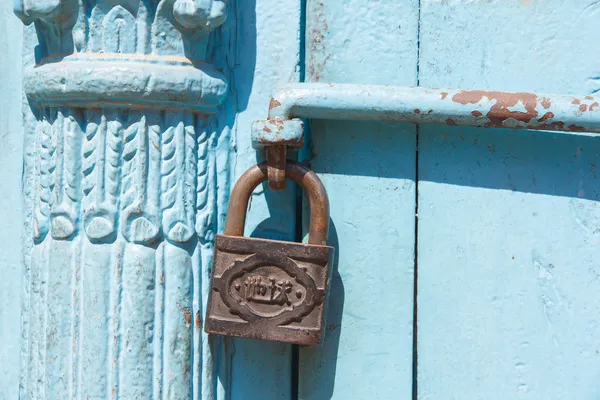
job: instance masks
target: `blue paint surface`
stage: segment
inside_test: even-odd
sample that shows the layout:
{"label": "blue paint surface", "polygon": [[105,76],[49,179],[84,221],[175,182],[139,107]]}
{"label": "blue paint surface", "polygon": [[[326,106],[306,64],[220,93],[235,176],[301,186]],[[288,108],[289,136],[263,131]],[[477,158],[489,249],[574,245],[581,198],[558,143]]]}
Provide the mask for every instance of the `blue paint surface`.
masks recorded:
{"label": "blue paint surface", "polygon": [[[272,91],[280,85],[298,80],[300,13],[301,2],[297,0],[286,0],[238,1],[230,15],[229,37],[225,37],[223,51],[227,56],[231,71],[230,85],[232,94],[221,117],[231,122],[236,152],[232,159],[234,165],[231,170],[235,178],[239,177],[246,169],[261,159],[263,155],[251,146],[251,126],[254,121],[266,119]],[[223,356],[219,378],[218,399],[245,399],[249,400],[276,399],[288,400],[292,395],[292,345],[244,339],[225,338],[222,345]],[[290,184],[284,192],[274,194],[265,183],[256,189],[250,200],[245,233],[250,236],[294,241],[296,228],[296,185]]]}
{"label": "blue paint surface", "polygon": [[[325,342],[322,347],[300,348],[299,385],[298,398],[303,399],[407,399],[411,397],[412,377],[412,343],[415,206],[415,126],[400,124],[312,120],[311,125],[312,151],[310,165],[322,179],[329,193],[331,208],[330,244],[336,247],[336,259],[329,304],[330,310]],[[375,3],[356,0],[340,2],[309,1],[307,5],[307,82],[318,82],[414,85],[416,77],[417,44],[416,40],[417,2],[388,0]]]}
{"label": "blue paint surface", "polygon": [[2,74],[0,74],[0,141],[2,145],[2,167],[0,171],[0,251],[0,272],[3,276],[0,280],[0,335],[3,339],[3,344],[0,348],[0,399],[13,400],[18,399],[21,332],[20,308],[22,255],[21,248],[21,240],[23,220],[23,199],[21,190],[23,166],[23,128],[21,111],[22,93],[21,87],[22,83],[21,63],[22,27],[13,14],[11,2],[5,1],[0,4],[0,52],[2,56]]}
{"label": "blue paint surface", "polygon": [[[257,154],[251,147],[249,129],[252,120],[265,118],[272,88],[298,79],[300,1],[289,1],[288,14],[276,12],[281,2],[192,1],[168,1],[118,4],[53,1],[26,2],[15,0],[14,11],[27,27],[23,58],[26,73],[23,85],[29,101],[24,108],[24,123],[19,121],[21,87],[20,74],[9,75],[15,99],[9,99],[12,125],[25,128],[22,136],[10,131],[11,141],[25,137],[26,147],[12,153],[18,160],[25,154],[24,192],[26,200],[22,309],[23,313],[21,399],[109,397],[128,399],[163,398],[173,399],[288,398],[291,393],[291,346],[211,337],[201,331],[212,261],[212,238],[223,226],[231,180],[257,161]],[[257,190],[253,197],[246,229],[250,235],[294,240],[296,196],[294,187],[279,196]],[[272,33],[283,38],[278,43],[256,33],[279,20]],[[17,43],[5,52],[12,55],[21,45]],[[18,367],[10,372],[16,386]],[[266,50],[257,58],[257,45]],[[12,174],[19,184],[22,174]],[[12,357],[10,347],[3,356]],[[15,207],[15,198],[6,198]]]}
{"label": "blue paint surface", "polygon": [[[596,173],[600,144],[594,137],[504,130],[490,130],[437,126],[421,126],[419,140],[418,330],[418,399],[596,399],[599,395],[600,336],[598,326],[599,309],[597,262],[600,255],[597,238],[599,189]],[[421,31],[420,85],[431,87],[452,87],[590,95],[597,89],[600,64],[591,49],[599,32],[597,21],[598,3],[591,1],[512,1],[498,2],[422,2]]]}
{"label": "blue paint surface", "polygon": [[25,24],[37,23],[27,28],[23,56],[25,70],[24,87],[28,100],[23,109],[25,146],[24,194],[26,199],[23,274],[21,399],[111,398],[134,399],[159,398],[182,399],[220,397],[216,386],[221,350],[201,331],[212,258],[212,238],[217,230],[229,190],[232,143],[226,120],[221,127],[213,114],[230,93],[225,77],[213,63],[211,32],[225,22],[226,2],[141,1],[134,4],[78,3],[60,1],[16,2],[13,9]]}
{"label": "blue paint surface", "polygon": [[[197,399],[407,399],[417,392],[418,399],[594,399],[598,397],[598,256],[599,194],[596,175],[600,146],[591,136],[434,126],[419,126],[378,122],[312,121],[312,152],[307,158],[330,192],[332,225],[329,243],[337,249],[326,341],[322,347],[296,349],[285,344],[206,336],[201,328],[209,282],[213,233],[222,230],[231,181],[262,157],[251,146],[250,123],[266,118],[272,91],[294,81],[407,85],[593,95],[600,87],[598,61],[593,50],[598,33],[596,1],[512,0],[506,2],[386,0],[306,1],[306,38],[302,38],[302,1],[142,1],[134,13],[125,6],[95,7],[79,19],[76,5],[47,0],[36,2],[15,1],[22,22],[45,21],[27,29],[21,58],[21,29],[8,4],[3,5],[0,24],[5,30],[0,52],[7,55],[1,81],[0,139],[5,147],[0,178],[1,238],[0,336],[10,338],[0,352],[0,398],[17,399],[19,348],[22,354],[21,399],[91,397]],[[255,237],[297,240],[296,187],[275,195],[263,185],[252,195],[246,233]],[[21,68],[52,54],[45,66],[26,73],[25,86],[30,98],[21,119]],[[413,337],[415,238],[418,252],[418,338]],[[26,227],[22,241],[15,227]],[[20,297],[24,324],[19,325]],[[413,344],[417,344],[418,360],[413,359]],[[22,212],[21,181],[26,201]]]}

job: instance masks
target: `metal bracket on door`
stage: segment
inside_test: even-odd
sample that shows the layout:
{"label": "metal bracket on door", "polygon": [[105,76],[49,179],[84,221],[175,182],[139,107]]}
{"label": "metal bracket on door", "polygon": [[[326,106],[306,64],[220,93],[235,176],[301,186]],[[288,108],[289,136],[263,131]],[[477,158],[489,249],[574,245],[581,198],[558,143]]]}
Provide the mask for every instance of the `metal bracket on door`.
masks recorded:
{"label": "metal bracket on door", "polygon": [[267,160],[270,166],[269,185],[275,189],[285,188],[285,174],[277,173],[285,163],[285,145],[303,146],[303,125],[297,118],[348,120],[378,120],[400,122],[440,124],[461,126],[559,131],[569,133],[600,133],[600,99],[587,95],[583,96],[543,94],[521,92],[517,93],[495,91],[448,89],[370,85],[315,83],[298,83],[284,86],[278,89],[272,97],[267,121],[258,121],[253,124],[252,140],[255,147],[267,147]]}

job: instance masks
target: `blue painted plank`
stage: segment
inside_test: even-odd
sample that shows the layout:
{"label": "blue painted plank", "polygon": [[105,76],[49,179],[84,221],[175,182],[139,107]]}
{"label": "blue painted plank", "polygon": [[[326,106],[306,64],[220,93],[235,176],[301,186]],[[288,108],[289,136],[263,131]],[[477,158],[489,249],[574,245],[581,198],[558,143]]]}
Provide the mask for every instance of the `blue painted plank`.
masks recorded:
{"label": "blue painted plank", "polygon": [[[329,193],[331,208],[330,244],[337,247],[337,252],[329,305],[330,309],[325,342],[322,347],[300,348],[299,399],[407,399],[411,397],[412,374],[412,354],[415,176],[415,126],[400,124],[314,120],[311,127],[312,145],[311,166],[321,177]],[[307,81],[415,85],[417,50],[417,2],[388,0],[377,2],[358,0],[330,2],[308,0],[307,13]]]}
{"label": "blue painted plank", "polygon": [[[598,399],[598,362],[600,355],[598,276],[598,201],[600,197],[596,175],[600,143],[590,136],[569,136],[546,132],[520,132],[439,126],[421,127],[419,140],[418,315],[418,399]],[[454,0],[443,2],[426,2],[422,5],[420,83],[424,86],[571,93],[590,93],[598,87],[599,60],[591,50],[600,31],[597,23],[598,3],[590,1],[545,1],[468,2]]]}
{"label": "blue painted plank", "polygon": [[[236,147],[234,174],[236,178],[260,159],[262,153],[251,147],[251,126],[253,121],[266,118],[272,91],[279,85],[298,80],[300,12],[300,0],[256,0],[232,2],[235,10],[228,14],[235,25],[232,29],[228,51],[233,53],[227,61],[232,66],[230,79],[232,92],[235,97],[233,108],[225,112]],[[262,341],[228,338],[223,340],[223,359],[219,380],[218,399],[290,399],[292,395],[292,345]],[[285,240],[294,240],[296,220],[295,207],[295,189],[293,184],[283,193],[271,193],[266,184],[257,189],[251,199],[246,227],[246,235]]]}
{"label": "blue painted plank", "polygon": [[0,139],[3,149],[1,158],[3,165],[0,173],[0,227],[0,272],[3,277],[0,281],[0,337],[5,338],[4,343],[0,351],[0,398],[8,400],[18,399],[19,377],[21,322],[20,313],[21,271],[22,265],[21,238],[23,221],[22,212],[23,199],[21,189],[23,162],[23,127],[21,109],[21,72],[22,26],[12,12],[12,2],[6,1],[0,3],[0,48],[2,71],[0,75]]}

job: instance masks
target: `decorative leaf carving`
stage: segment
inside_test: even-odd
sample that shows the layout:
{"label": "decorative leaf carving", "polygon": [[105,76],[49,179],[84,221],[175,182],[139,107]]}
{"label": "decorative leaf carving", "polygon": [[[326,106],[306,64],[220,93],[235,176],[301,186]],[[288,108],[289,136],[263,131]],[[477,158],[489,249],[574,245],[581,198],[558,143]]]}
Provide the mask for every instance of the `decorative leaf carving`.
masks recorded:
{"label": "decorative leaf carving", "polygon": [[194,59],[205,56],[208,39],[208,33],[224,23],[226,19],[227,0],[40,0],[13,0],[13,11],[27,26],[35,21],[39,21],[36,27],[41,40],[45,42],[44,55],[67,55],[75,53],[152,54],[157,55],[174,55]]}
{"label": "decorative leaf carving", "polygon": [[75,233],[77,228],[80,182],[79,178],[80,170],[80,156],[81,132],[80,125],[76,118],[74,110],[66,109],[59,109],[53,127],[54,134],[57,141],[55,180],[56,178],[55,198],[51,213],[51,225],[52,237],[56,239],[67,239]]}
{"label": "decorative leaf carving", "polygon": [[92,240],[104,239],[115,233],[115,229],[118,198],[123,129],[118,113],[114,110],[103,113],[98,110],[87,110],[86,115],[88,120],[86,130],[85,140],[83,146],[83,167],[84,219],[84,226],[88,237]]}
{"label": "decorative leaf carving", "polygon": [[105,52],[112,53],[126,53],[131,54],[135,53],[137,40],[136,21],[132,14],[127,10],[121,6],[114,6],[104,18],[102,25],[103,48]]}
{"label": "decorative leaf carving", "polygon": [[46,49],[49,54],[69,54],[74,51],[72,33],[71,31],[77,20],[79,11],[79,0],[13,0],[13,12],[20,18],[24,24],[28,25],[35,21],[41,21],[37,27],[42,37],[45,41]]}
{"label": "decorative leaf carving", "polygon": [[38,0],[34,1],[28,0],[13,0],[13,12],[27,25],[37,19],[48,21],[59,13],[61,8],[61,0]]}
{"label": "decorative leaf carving", "polygon": [[[202,397],[201,381],[212,377],[208,366],[202,379],[199,360],[209,351],[201,336],[202,287],[191,283],[201,282],[211,263],[216,203],[217,180],[214,167],[215,155],[210,148],[215,132],[205,130],[206,116],[197,112],[212,113],[228,93],[225,76],[205,61],[210,31],[225,21],[225,0],[13,0],[15,12],[27,25],[33,22],[40,44],[36,50],[37,66],[25,72],[25,92],[31,105],[42,108],[35,129],[35,142],[26,151],[35,153],[32,158],[34,181],[32,206],[34,244],[31,268],[33,302],[23,308],[38,306],[30,319],[29,338],[34,345],[23,353],[26,386],[22,394],[31,398],[105,397],[129,398],[149,396],[162,397]],[[188,245],[198,227],[201,237],[200,253]],[[163,254],[164,269],[154,265],[155,254]],[[158,286],[162,285],[165,310],[161,312]],[[171,110],[165,118],[161,108],[167,104]],[[153,323],[168,318],[163,328]],[[220,171],[227,173],[228,163],[224,161]]]}
{"label": "decorative leaf carving", "polygon": [[214,217],[214,208],[211,202],[209,190],[214,183],[210,181],[209,166],[209,146],[208,133],[205,126],[199,126],[197,138],[198,148],[197,176],[196,197],[197,210],[196,221],[196,231],[201,240],[210,240],[213,233],[211,229],[212,221]]}
{"label": "decorative leaf carving", "polygon": [[176,21],[187,29],[200,29],[211,30],[223,24],[226,18],[226,1],[222,0],[177,0],[174,4],[173,11]]}
{"label": "decorative leaf carving", "polygon": [[196,180],[195,132],[193,124],[194,116],[188,112],[168,112],[166,116],[166,128],[162,136],[161,193],[161,206],[163,211],[162,220],[163,230],[167,238],[176,242],[183,243],[191,239],[194,233],[195,196],[194,191]]}
{"label": "decorative leaf carving", "polygon": [[182,32],[177,29],[177,25],[173,13],[173,6],[174,0],[162,0],[158,5],[154,22],[152,26],[152,52],[159,55],[180,56],[184,56],[185,54]]}
{"label": "decorative leaf carving", "polygon": [[[116,118],[107,124],[108,131],[107,132],[106,144],[105,183],[106,184],[104,200],[109,204],[116,205],[118,200],[120,181],[121,156],[123,139],[123,126],[119,119]],[[116,206],[114,211],[116,214]]]}
{"label": "decorative leaf carving", "polygon": [[50,210],[52,198],[52,192],[54,188],[55,150],[55,145],[52,135],[52,126],[48,119],[48,111],[43,109],[41,118],[36,124],[36,131],[38,153],[36,159],[35,172],[37,183],[37,191],[34,209],[34,213],[33,236],[36,241],[42,241],[49,229],[49,224]]}
{"label": "decorative leaf carving", "polygon": [[140,124],[145,124],[145,118],[141,122],[139,112],[131,112],[129,118],[129,126],[125,131],[123,141],[124,142],[123,151],[122,188],[121,203],[122,209],[132,205],[136,198],[137,189],[134,187],[135,169],[133,160],[138,152],[137,141],[138,132],[140,128]]}
{"label": "decorative leaf carving", "polygon": [[[122,205],[124,222],[122,226],[122,233],[129,242],[150,244],[159,234],[159,226],[158,222],[159,202],[160,147],[159,126],[148,124],[148,115],[141,115],[138,123],[133,123],[125,132],[123,156],[123,186]],[[138,113],[132,113],[134,119]]]}

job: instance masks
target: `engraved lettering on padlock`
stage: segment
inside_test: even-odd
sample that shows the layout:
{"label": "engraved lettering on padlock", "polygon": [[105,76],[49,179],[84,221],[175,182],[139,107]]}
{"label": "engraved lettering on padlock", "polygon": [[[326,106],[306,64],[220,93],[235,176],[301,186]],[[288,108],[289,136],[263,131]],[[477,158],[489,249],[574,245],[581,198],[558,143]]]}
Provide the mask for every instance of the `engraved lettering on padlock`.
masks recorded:
{"label": "engraved lettering on padlock", "polygon": [[283,305],[291,306],[292,304],[289,298],[289,293],[291,293],[294,286],[290,280],[278,280],[278,278],[274,276],[268,276],[268,282],[263,280],[262,275],[250,275],[244,280],[245,292],[244,297],[246,301],[269,305],[285,306]]}
{"label": "engraved lettering on padlock", "polygon": [[322,341],[325,323],[325,310],[330,278],[330,266],[333,248],[325,245],[328,225],[328,201],[324,187],[315,174],[300,164],[288,161],[286,175],[306,189],[311,205],[311,225],[308,244],[242,237],[247,202],[253,189],[268,176],[266,165],[262,164],[253,167],[242,176],[232,191],[225,235],[217,235],[215,242],[215,259],[205,329],[210,333],[305,344],[318,344]]}

